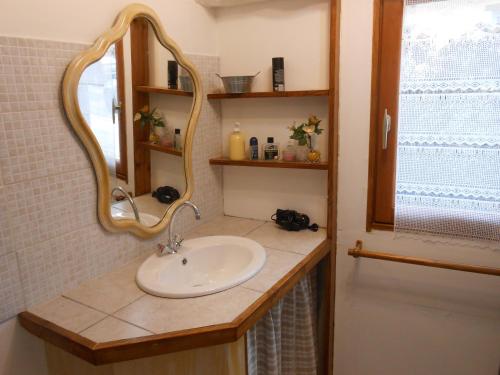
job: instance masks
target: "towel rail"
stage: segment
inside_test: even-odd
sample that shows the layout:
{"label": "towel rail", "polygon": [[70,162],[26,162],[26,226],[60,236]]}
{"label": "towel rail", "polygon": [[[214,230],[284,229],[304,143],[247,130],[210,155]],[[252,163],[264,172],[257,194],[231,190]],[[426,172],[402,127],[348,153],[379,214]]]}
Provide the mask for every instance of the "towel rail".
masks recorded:
{"label": "towel rail", "polygon": [[500,276],[500,268],[496,268],[472,265],[450,263],[429,259],[419,258],[372,251],[363,250],[363,241],[357,240],[355,248],[348,249],[348,255],[352,256],[355,258],[362,257],[396,262],[420,265],[431,267],[455,270],[489,275]]}

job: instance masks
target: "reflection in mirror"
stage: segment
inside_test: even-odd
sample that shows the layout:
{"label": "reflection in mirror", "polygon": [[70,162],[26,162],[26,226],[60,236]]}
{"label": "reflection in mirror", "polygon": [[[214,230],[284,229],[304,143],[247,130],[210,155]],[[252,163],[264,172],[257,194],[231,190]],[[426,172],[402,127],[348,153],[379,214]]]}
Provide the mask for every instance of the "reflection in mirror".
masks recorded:
{"label": "reflection in mirror", "polygon": [[78,100],[81,112],[99,144],[106,160],[110,179],[111,213],[114,220],[137,220],[142,224],[149,227],[156,225],[173,202],[183,196],[186,190],[186,178],[182,154],[185,133],[191,111],[193,96],[192,78],[175,60],[171,52],[160,44],[152,27],[145,19],[138,18],[134,20],[125,36],[110,47],[102,58],[86,68],[81,77],[78,88]]}

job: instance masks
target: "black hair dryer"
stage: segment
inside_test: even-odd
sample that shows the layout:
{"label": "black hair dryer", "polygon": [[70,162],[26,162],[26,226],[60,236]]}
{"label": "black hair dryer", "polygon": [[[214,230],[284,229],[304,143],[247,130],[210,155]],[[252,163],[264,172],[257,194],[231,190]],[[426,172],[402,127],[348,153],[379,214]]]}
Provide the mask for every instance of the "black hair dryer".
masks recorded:
{"label": "black hair dryer", "polygon": [[270,218],[277,223],[276,224],[288,231],[298,231],[308,229],[315,232],[319,229],[318,224],[314,223],[310,225],[310,220],[308,216],[304,214],[299,213],[294,210],[289,210],[277,209],[276,213]]}

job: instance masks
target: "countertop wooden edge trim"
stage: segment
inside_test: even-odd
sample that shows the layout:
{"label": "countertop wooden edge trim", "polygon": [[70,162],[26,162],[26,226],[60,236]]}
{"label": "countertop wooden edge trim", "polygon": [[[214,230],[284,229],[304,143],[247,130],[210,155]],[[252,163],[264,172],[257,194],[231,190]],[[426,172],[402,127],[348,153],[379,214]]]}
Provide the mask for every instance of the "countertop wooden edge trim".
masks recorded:
{"label": "countertop wooden edge trim", "polygon": [[36,315],[28,311],[25,311],[18,314],[18,320],[22,327],[34,335],[83,359],[91,363],[96,364],[95,351],[96,343],[80,335],[59,326]]}
{"label": "countertop wooden edge trim", "polygon": [[98,343],[94,349],[96,360],[98,365],[143,358],[214,345],[218,345],[236,341],[237,339],[234,323],[227,323],[223,324],[202,327],[168,333],[114,341]]}
{"label": "countertop wooden edge trim", "polygon": [[325,239],[299,263],[272,287],[260,297],[232,322],[228,323],[135,338],[98,343],[58,326],[27,311],[20,313],[18,317],[20,324],[32,334],[74,355],[95,365],[100,365],[148,357],[180,351],[215,345],[219,345],[236,341],[253,325],[307,273],[322,259],[330,252],[330,241]]}
{"label": "countertop wooden edge trim", "polygon": [[140,85],[135,87],[135,90],[139,92],[148,93],[154,93],[170,95],[188,97],[193,97],[193,92],[184,91],[181,89],[170,89],[166,87],[156,86],[152,86]]}
{"label": "countertop wooden edge trim", "polygon": [[264,98],[286,98],[309,97],[327,97],[330,93],[329,89],[318,89],[316,90],[304,90],[282,91],[259,92],[239,93],[215,93],[207,94],[207,99],[241,99]]}
{"label": "countertop wooden edge trim", "polygon": [[234,166],[249,167],[278,168],[297,169],[324,170],[328,170],[328,163],[323,161],[321,162],[304,162],[294,161],[272,160],[231,160],[227,158],[220,157],[209,159],[209,164],[214,165],[221,165]]}

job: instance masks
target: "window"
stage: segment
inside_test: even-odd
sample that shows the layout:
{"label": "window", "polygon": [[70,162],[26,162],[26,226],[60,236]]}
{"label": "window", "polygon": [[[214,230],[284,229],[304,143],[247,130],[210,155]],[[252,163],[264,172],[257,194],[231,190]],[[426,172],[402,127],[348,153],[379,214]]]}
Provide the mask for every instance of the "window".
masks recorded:
{"label": "window", "polygon": [[[369,181],[367,223],[367,229],[392,229],[394,222],[396,151],[396,143],[397,117],[393,115],[398,112],[399,77],[400,67],[401,45],[403,10],[403,0],[375,0],[374,12],[373,52],[372,67],[372,88]],[[385,115],[391,116],[391,132],[385,132],[384,126],[389,126],[388,119]]]}
{"label": "window", "polygon": [[500,240],[500,0],[380,0],[375,6],[370,163],[367,228],[387,229],[461,237]]}
{"label": "window", "polygon": [[123,43],[119,41],[112,45],[103,57],[85,70],[79,82],[78,96],[82,113],[97,139],[105,156],[110,174],[128,182],[126,138],[126,124],[124,102],[124,86]]}

